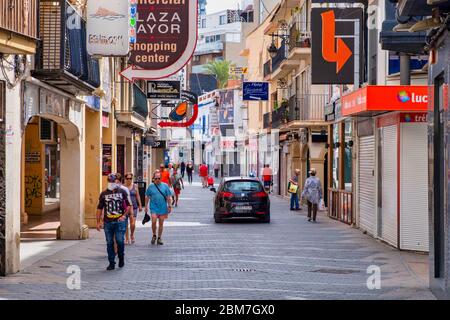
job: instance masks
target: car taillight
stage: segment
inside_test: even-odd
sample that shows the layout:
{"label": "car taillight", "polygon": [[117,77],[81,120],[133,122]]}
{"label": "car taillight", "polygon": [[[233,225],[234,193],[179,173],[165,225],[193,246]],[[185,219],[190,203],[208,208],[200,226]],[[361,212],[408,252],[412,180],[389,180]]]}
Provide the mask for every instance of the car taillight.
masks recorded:
{"label": "car taillight", "polygon": [[224,198],[231,198],[233,197],[233,193],[229,192],[220,192],[219,195],[219,197]]}
{"label": "car taillight", "polygon": [[266,192],[258,192],[252,195],[256,198],[264,198],[268,197],[268,196]]}

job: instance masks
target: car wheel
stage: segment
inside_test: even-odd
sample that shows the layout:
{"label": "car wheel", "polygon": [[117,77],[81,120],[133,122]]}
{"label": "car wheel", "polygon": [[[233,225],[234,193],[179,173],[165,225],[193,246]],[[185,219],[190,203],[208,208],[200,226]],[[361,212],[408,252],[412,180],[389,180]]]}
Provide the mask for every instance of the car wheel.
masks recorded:
{"label": "car wheel", "polygon": [[215,223],[222,223],[222,219],[216,216],[214,217]]}
{"label": "car wheel", "polygon": [[270,214],[269,214],[265,216],[262,220],[263,223],[270,223]]}

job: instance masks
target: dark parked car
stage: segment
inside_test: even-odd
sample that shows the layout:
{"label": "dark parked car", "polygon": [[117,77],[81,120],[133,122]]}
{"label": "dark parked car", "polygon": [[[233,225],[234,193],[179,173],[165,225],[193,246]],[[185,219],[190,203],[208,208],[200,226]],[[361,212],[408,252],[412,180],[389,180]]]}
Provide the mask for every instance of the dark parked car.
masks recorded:
{"label": "dark parked car", "polygon": [[262,184],[257,178],[239,177],[227,177],[222,180],[217,190],[213,188],[211,190],[217,193],[214,199],[214,218],[216,223],[221,223],[223,219],[234,218],[256,218],[266,223],[270,223],[270,202],[268,194],[266,193]]}

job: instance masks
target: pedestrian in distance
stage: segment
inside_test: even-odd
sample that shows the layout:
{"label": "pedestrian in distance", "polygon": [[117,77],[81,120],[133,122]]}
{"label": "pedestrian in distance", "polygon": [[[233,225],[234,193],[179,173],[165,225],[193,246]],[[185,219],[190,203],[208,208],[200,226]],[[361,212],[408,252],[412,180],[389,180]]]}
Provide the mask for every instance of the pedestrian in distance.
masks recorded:
{"label": "pedestrian in distance", "polygon": [[181,193],[181,189],[184,189],[184,183],[181,174],[179,174],[177,169],[174,169],[174,172],[172,178],[172,186],[175,194],[175,198],[173,203],[171,204],[174,205],[176,207],[178,206],[178,202],[180,193]]}
{"label": "pedestrian in distance", "polygon": [[110,174],[107,179],[108,183],[107,189],[100,194],[96,215],[97,223],[96,230],[100,231],[102,227],[102,215],[103,217],[103,227],[106,239],[109,264],[107,268],[108,271],[115,269],[115,258],[116,254],[114,248],[114,241],[117,245],[118,250],[119,266],[120,268],[124,267],[125,245],[125,234],[127,226],[126,218],[131,214],[132,203],[129,202],[127,193],[116,183],[117,179],[116,174]]}
{"label": "pedestrian in distance", "polygon": [[180,165],[181,175],[183,179],[184,179],[186,168],[186,164],[183,160]]}
{"label": "pedestrian in distance", "polygon": [[[133,181],[134,176],[133,173],[127,173],[125,176],[125,182],[124,186],[129,190],[130,194],[131,202],[133,207],[133,211],[132,220],[130,217],[130,232],[131,244],[135,244],[135,235],[136,221],[138,212],[142,211],[142,205],[138,187]],[[129,243],[129,239],[128,235],[129,231],[127,226],[126,237],[126,243]]]}
{"label": "pedestrian in distance", "polygon": [[214,186],[214,180],[213,176],[208,176],[208,186],[209,188],[213,188]]}
{"label": "pedestrian in distance", "polygon": [[[150,213],[152,222],[152,230],[153,234],[151,242],[152,246],[156,243],[159,245],[163,245],[162,239],[162,235],[164,226],[164,222],[168,217],[172,210],[171,203],[171,192],[169,186],[166,184],[161,182],[161,172],[155,172],[153,176],[153,183],[149,185],[146,191],[145,206],[145,213],[147,213],[150,209]],[[157,227],[157,222],[159,223],[158,228]]]}
{"label": "pedestrian in distance", "polygon": [[214,165],[214,175],[216,179],[220,177],[219,176],[220,167],[219,163],[216,162]]}
{"label": "pedestrian in distance", "polygon": [[192,184],[193,178],[194,169],[194,165],[191,163],[193,162],[189,162],[186,167],[186,172],[188,176],[188,180],[189,184]]}
{"label": "pedestrian in distance", "polygon": [[308,210],[308,221],[310,222],[312,217],[313,222],[316,222],[316,218],[319,204],[321,200],[323,195],[322,188],[320,180],[316,175],[316,169],[312,168],[310,171],[310,176],[305,182],[305,186],[301,196],[302,198],[307,200]]}
{"label": "pedestrian in distance", "polygon": [[299,194],[298,196],[299,188],[299,183],[300,169],[295,169],[295,173],[293,177],[289,180],[288,188],[288,192],[291,194],[290,205],[290,210],[301,210],[299,202]]}
{"label": "pedestrian in distance", "polygon": [[204,162],[200,165],[199,170],[199,175],[202,181],[202,184],[203,188],[207,188],[208,186],[207,180],[208,174],[208,166]]}
{"label": "pedestrian in distance", "polygon": [[169,170],[165,168],[164,164],[161,164],[160,167],[159,171],[161,174],[161,181],[169,186],[170,186],[170,178],[171,176]]}
{"label": "pedestrian in distance", "polygon": [[[123,190],[127,193],[128,199],[129,202],[132,203],[130,192],[130,190],[126,187],[123,185],[124,181],[124,180],[121,173],[116,173],[116,184]],[[125,244],[129,246],[130,242],[128,232],[128,223],[130,219],[130,224],[135,224],[134,217],[135,216],[131,215],[128,217],[127,215],[127,225],[126,238]],[[117,244],[115,244],[115,250],[117,254]]]}
{"label": "pedestrian in distance", "polygon": [[270,193],[271,189],[271,187],[273,184],[273,172],[269,165],[267,164],[265,164],[263,169],[262,172],[262,178],[265,190],[266,190],[266,192]]}

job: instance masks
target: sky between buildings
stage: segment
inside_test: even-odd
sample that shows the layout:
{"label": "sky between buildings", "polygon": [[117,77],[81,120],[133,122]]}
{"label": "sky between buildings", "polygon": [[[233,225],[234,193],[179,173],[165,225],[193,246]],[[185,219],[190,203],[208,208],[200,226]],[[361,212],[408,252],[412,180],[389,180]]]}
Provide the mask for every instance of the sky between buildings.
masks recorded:
{"label": "sky between buildings", "polygon": [[207,0],[207,7],[206,5],[207,14],[215,13],[216,12],[227,9],[237,9],[238,7],[238,3],[240,7],[241,1],[242,0]]}

